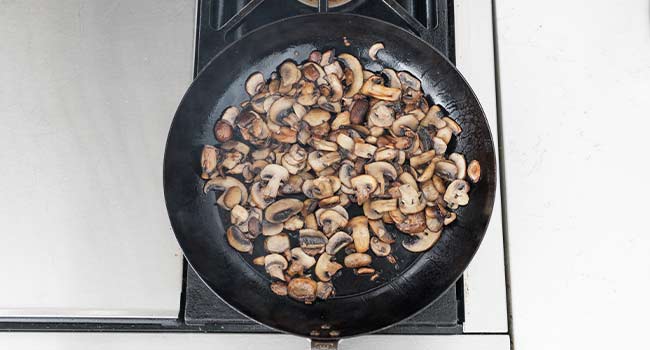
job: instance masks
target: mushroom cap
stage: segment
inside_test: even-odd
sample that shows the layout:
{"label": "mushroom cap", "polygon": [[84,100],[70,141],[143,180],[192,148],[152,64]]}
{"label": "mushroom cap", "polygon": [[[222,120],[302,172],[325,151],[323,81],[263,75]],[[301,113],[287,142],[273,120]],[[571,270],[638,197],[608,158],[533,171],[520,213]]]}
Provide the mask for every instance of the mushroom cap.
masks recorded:
{"label": "mushroom cap", "polygon": [[368,254],[358,253],[354,253],[347,255],[344,259],[344,265],[349,268],[357,268],[366,266],[370,265],[372,261],[372,257]]}
{"label": "mushroom cap", "polygon": [[275,202],[268,206],[265,211],[265,219],[272,223],[281,223],[287,220],[291,217],[296,214],[301,210],[303,206],[303,202],[297,199],[290,198],[286,198]]}
{"label": "mushroom cap", "polygon": [[424,209],[426,205],[426,201],[422,193],[417,191],[417,187],[415,188],[408,184],[404,184],[399,187],[400,197],[398,202],[400,211],[405,214],[412,214],[420,212]]}
{"label": "mushroom cap", "polygon": [[467,174],[470,179],[473,183],[477,183],[480,179],[481,174],[481,170],[479,162],[476,160],[472,160],[469,164],[467,171]]}
{"label": "mushroom cap", "polygon": [[359,205],[363,204],[369,197],[377,188],[378,184],[377,180],[371,175],[363,174],[364,175],[359,175],[350,179],[351,184],[355,191],[357,196],[357,201]]}
{"label": "mushroom cap", "polygon": [[217,161],[219,150],[215,147],[211,145],[205,145],[202,151],[201,158],[201,164],[202,172],[201,177],[207,180],[216,172],[217,168]]}
{"label": "mushroom cap", "polygon": [[414,131],[418,129],[419,121],[413,114],[408,114],[398,118],[391,124],[390,129],[393,135],[398,136],[405,136],[405,129],[407,128]]}
{"label": "mushroom cap", "polygon": [[284,234],[285,233],[280,233],[280,234],[269,236],[265,239],[264,243],[264,247],[267,252],[272,253],[281,253],[286,251],[290,249],[290,243],[288,235]]}
{"label": "mushroom cap", "polygon": [[402,243],[403,247],[408,251],[416,253],[423,252],[428,250],[437,242],[441,235],[441,230],[436,232],[426,229],[422,232],[416,233],[411,238],[403,240]]}
{"label": "mushroom cap", "polygon": [[319,258],[316,264],[315,271],[316,275],[320,281],[326,282],[330,281],[333,275],[340,270],[343,266],[335,261],[333,261],[333,256],[327,253],[323,253]]}
{"label": "mushroom cap", "polygon": [[273,103],[270,107],[268,114],[268,121],[273,123],[279,126],[291,126],[286,120],[289,115],[293,113],[293,107],[295,100],[291,97],[285,96],[277,99]]}
{"label": "mushroom cap", "polygon": [[312,266],[316,264],[316,260],[314,257],[307,254],[299,247],[291,248],[291,252],[292,260],[295,262],[299,263],[304,269],[308,269],[312,267]]}
{"label": "mushroom cap", "polygon": [[264,264],[266,272],[272,277],[280,280],[284,280],[284,276],[283,271],[288,267],[288,263],[286,259],[280,254],[275,253],[271,254],[265,256],[264,260]]}
{"label": "mushroom cap", "polygon": [[299,278],[294,278],[289,281],[287,288],[288,295],[292,298],[299,301],[306,303],[312,303],[316,298],[317,289],[317,285],[316,281],[306,277],[297,277]]}
{"label": "mushroom cap", "polygon": [[281,64],[279,68],[279,72],[281,80],[280,91],[282,93],[288,92],[291,88],[291,86],[299,81],[302,75],[301,71],[299,70],[297,66],[293,61],[288,60]]}
{"label": "mushroom cap", "polygon": [[348,83],[349,87],[347,93],[346,91],[345,97],[352,97],[359,92],[363,84],[363,69],[358,59],[352,55],[345,53],[341,53],[343,54],[338,55],[338,59],[342,61],[352,72],[353,81]]}
{"label": "mushroom cap", "polygon": [[446,191],[444,195],[444,199],[445,201],[451,209],[455,209],[459,206],[463,206],[469,203],[469,196],[468,194],[470,187],[466,181],[457,179],[451,182]]}
{"label": "mushroom cap", "polygon": [[270,204],[272,203],[273,198],[266,198],[264,195],[264,185],[260,182],[256,182],[251,185],[251,196],[250,194],[251,203],[257,207],[257,208],[264,209]]}
{"label": "mushroom cap", "polygon": [[366,164],[364,167],[366,174],[373,176],[377,180],[379,188],[379,194],[383,194],[385,192],[385,188],[386,180],[391,181],[395,181],[397,178],[397,171],[394,166],[390,163],[383,161],[377,161],[372,163]]}
{"label": "mushroom cap", "polygon": [[435,174],[446,180],[451,181],[456,180],[458,173],[458,169],[454,162],[446,160],[441,160],[436,163],[435,168]]}
{"label": "mushroom cap", "polygon": [[244,234],[238,227],[233,225],[228,228],[226,232],[227,240],[231,247],[240,252],[245,253],[252,253],[253,249],[253,244]]}
{"label": "mushroom cap", "polygon": [[265,82],[264,75],[260,72],[256,72],[252,74],[251,74],[246,81],[245,85],[245,89],[246,91],[251,97],[257,94],[263,86]]}
{"label": "mushroom cap", "polygon": [[329,235],[333,233],[338,229],[346,226],[348,222],[347,218],[334,208],[326,209],[321,212],[319,216],[317,211],[317,217],[325,234]]}
{"label": "mushroom cap", "polygon": [[391,245],[388,243],[382,241],[377,237],[372,237],[370,240],[370,247],[374,254],[380,257],[388,256],[391,252]]}
{"label": "mushroom cap", "polygon": [[334,255],[348,245],[353,242],[353,238],[348,234],[342,231],[338,231],[330,238],[325,248],[326,254]]}
{"label": "mushroom cap", "polygon": [[287,169],[280,165],[276,164],[269,164],[263,168],[260,174],[261,179],[268,182],[267,186],[264,189],[263,193],[265,197],[276,198],[278,190],[282,182],[285,182],[289,177],[289,173]]}
{"label": "mushroom cap", "polygon": [[339,174],[338,172],[340,182],[345,186],[349,187],[350,189],[352,186],[351,181],[350,181],[352,177],[356,176],[357,174],[355,170],[354,165],[351,161],[347,160],[346,160],[341,163],[339,170]]}

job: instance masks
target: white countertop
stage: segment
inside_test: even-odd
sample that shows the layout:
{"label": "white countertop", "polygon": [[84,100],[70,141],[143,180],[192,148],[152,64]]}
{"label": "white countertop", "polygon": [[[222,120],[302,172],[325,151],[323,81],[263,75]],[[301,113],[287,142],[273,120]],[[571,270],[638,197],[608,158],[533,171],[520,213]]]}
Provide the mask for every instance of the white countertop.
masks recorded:
{"label": "white countertop", "polygon": [[607,1],[538,1],[496,0],[504,155],[512,309],[515,348],[523,350],[550,349],[639,349],[648,347],[647,316],[650,312],[650,230],[648,226],[650,187],[646,183],[650,117],[650,8],[647,0]]}

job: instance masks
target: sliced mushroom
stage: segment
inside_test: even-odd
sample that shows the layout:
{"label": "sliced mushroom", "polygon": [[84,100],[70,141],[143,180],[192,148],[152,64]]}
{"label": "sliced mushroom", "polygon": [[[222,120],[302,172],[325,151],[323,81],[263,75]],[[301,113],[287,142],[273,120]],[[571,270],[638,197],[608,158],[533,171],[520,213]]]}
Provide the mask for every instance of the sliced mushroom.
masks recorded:
{"label": "sliced mushroom", "polygon": [[311,167],[314,171],[319,172],[332,165],[340,161],[342,156],[337,152],[330,152],[314,151],[309,154],[308,158],[308,162]]}
{"label": "sliced mushroom", "polygon": [[342,61],[352,72],[353,81],[348,83],[349,87],[347,93],[346,91],[345,97],[352,97],[359,92],[363,84],[363,69],[358,59],[350,54],[344,53],[339,55],[338,54],[338,59]]}
{"label": "sliced mushroom", "polygon": [[231,213],[231,223],[234,225],[239,225],[247,221],[249,215],[247,210],[245,208],[240,205],[237,205],[232,208]]}
{"label": "sliced mushroom", "polygon": [[380,100],[389,101],[397,101],[400,99],[402,91],[400,89],[388,87],[381,85],[381,78],[376,76],[370,78],[364,82],[360,89],[360,93]]}
{"label": "sliced mushroom", "polygon": [[279,281],[274,281],[276,282],[271,283],[270,288],[276,295],[282,296],[286,296],[288,293],[287,283]]}
{"label": "sliced mushroom", "polygon": [[446,152],[447,148],[447,144],[445,141],[438,137],[433,137],[432,140],[432,147],[435,152],[435,154],[440,155],[444,154]]}
{"label": "sliced mushroom", "polygon": [[263,193],[264,189],[264,185],[260,182],[254,182],[251,187],[251,193],[250,197],[251,203],[255,206],[260,209],[264,209],[273,202],[273,198],[266,198]]}
{"label": "sliced mushroom", "polygon": [[354,243],[354,247],[357,253],[365,253],[369,249],[369,245],[370,235],[368,227],[368,219],[364,216],[358,216],[353,218],[349,221],[348,225],[352,231],[352,238]]}
{"label": "sliced mushroom", "polygon": [[321,225],[323,231],[326,235],[330,235],[337,231],[340,228],[344,227],[348,224],[348,219],[334,208],[324,210],[319,216],[317,212],[317,218]]}
{"label": "sliced mushroom", "polygon": [[290,218],[286,221],[284,223],[284,229],[288,231],[296,231],[303,228],[304,224],[304,221],[297,215]]}
{"label": "sliced mushroom", "polygon": [[457,153],[453,153],[449,155],[449,160],[451,160],[455,165],[457,169],[457,179],[464,179],[466,175],[466,169],[467,169],[465,157],[461,154]]}
{"label": "sliced mushroom", "polygon": [[328,242],[328,238],[321,232],[313,229],[303,229],[299,231],[299,241],[300,247],[305,253],[309,255],[314,256],[321,253],[325,250],[325,247]]}
{"label": "sliced mushroom", "polygon": [[325,72],[323,68],[316,62],[308,62],[303,65],[302,71],[304,78],[312,82],[315,82],[325,77]]}
{"label": "sliced mushroom", "polygon": [[436,156],[436,152],[432,150],[431,151],[423,152],[423,153],[416,156],[414,156],[409,159],[409,163],[412,167],[417,168],[423,165],[427,164]]}
{"label": "sliced mushroom", "polygon": [[438,191],[436,189],[434,185],[432,180],[427,180],[429,181],[425,181],[420,184],[420,189],[422,192],[426,201],[431,202],[435,201],[440,195]]}
{"label": "sliced mushroom", "polygon": [[415,234],[423,231],[426,227],[426,218],[423,211],[414,214],[406,215],[406,218],[400,222],[397,220],[395,220],[395,224],[398,230],[408,234]]}
{"label": "sliced mushroom", "polygon": [[282,255],[278,254],[270,254],[265,256],[264,263],[265,269],[268,274],[272,277],[276,279],[284,281],[285,277],[283,272],[288,266],[287,260]]}
{"label": "sliced mushroom", "polygon": [[327,253],[323,253],[319,258],[316,264],[315,273],[319,280],[324,282],[328,282],[343,266],[335,261],[332,261],[334,257]]}
{"label": "sliced mushroom", "polygon": [[368,117],[369,122],[373,125],[385,128],[391,126],[395,119],[395,111],[387,102],[381,101],[374,104],[370,110]]}
{"label": "sliced mushroom", "polygon": [[385,190],[386,183],[389,183],[397,179],[397,172],[394,166],[388,162],[380,161],[370,163],[364,166],[365,172],[376,179],[378,184],[378,194],[380,195],[384,194]]}
{"label": "sliced mushroom", "polygon": [[391,252],[391,245],[388,243],[382,241],[377,237],[372,237],[370,241],[370,247],[373,253],[379,257],[383,257],[388,256]]}
{"label": "sliced mushroom", "polygon": [[448,144],[451,140],[452,135],[453,133],[452,129],[448,127],[443,127],[445,128],[442,128],[437,131],[435,136],[440,139],[446,144]]}
{"label": "sliced mushroom", "polygon": [[326,253],[330,255],[334,255],[341,250],[351,243],[353,243],[353,238],[349,235],[342,231],[340,231],[331,236],[325,248]]}
{"label": "sliced mushroom", "polygon": [[337,135],[336,143],[340,146],[340,147],[348,152],[356,151],[355,147],[355,143],[353,139],[347,135],[341,133]]}
{"label": "sliced mushroom", "polygon": [[398,74],[400,81],[403,90],[408,87],[409,88],[417,91],[421,90],[421,82],[411,74],[408,72],[404,71],[400,71]]}
{"label": "sliced mushroom", "polygon": [[450,224],[456,220],[457,216],[457,214],[453,212],[449,212],[447,216],[444,219],[443,224],[446,226]]}
{"label": "sliced mushroom", "polygon": [[344,265],[349,268],[355,268],[364,267],[370,265],[372,261],[372,257],[370,255],[362,253],[353,253],[348,255],[344,259]]}
{"label": "sliced mushroom", "polygon": [[224,206],[227,210],[228,209],[232,210],[235,206],[238,206],[241,202],[242,204],[242,192],[240,188],[238,187],[232,187],[225,191],[224,194],[223,200]]}
{"label": "sliced mushroom", "polygon": [[436,163],[435,168],[435,174],[448,181],[452,181],[457,178],[458,173],[458,169],[454,163],[454,162],[443,160]]}
{"label": "sliced mushroom", "polygon": [[340,101],[343,96],[343,86],[337,75],[333,73],[328,73],[330,74],[327,74],[326,78],[329,82],[332,90],[331,94],[328,99],[332,102],[336,102]]}
{"label": "sliced mushroom", "polygon": [[272,253],[281,253],[290,249],[290,241],[288,235],[283,233],[267,237],[264,242],[264,247],[267,252]]}
{"label": "sliced mushroom", "polygon": [[278,91],[281,93],[285,93],[289,92],[294,84],[298,82],[302,76],[301,72],[293,61],[285,61],[279,68],[279,72],[281,79],[280,87]]}
{"label": "sliced mushroom", "polygon": [[399,150],[392,148],[385,147],[383,148],[379,148],[375,153],[374,159],[377,161],[386,161],[393,160],[398,156]]}
{"label": "sliced mushroom", "polygon": [[468,193],[470,188],[469,184],[463,180],[455,180],[448,186],[444,195],[444,199],[447,204],[451,209],[455,209],[461,206],[467,205],[469,201],[469,197]]}
{"label": "sliced mushroom", "polygon": [[381,73],[384,76],[388,86],[392,88],[396,88],[400,90],[401,90],[401,83],[397,74],[393,69],[388,68],[384,68]]}
{"label": "sliced mushroom", "polygon": [[399,187],[399,190],[401,195],[399,201],[399,208],[402,213],[407,214],[414,214],[420,212],[424,209],[426,205],[426,201],[424,197],[421,192],[418,192],[417,187],[415,188],[408,184],[404,184]]}
{"label": "sliced mushroom", "polygon": [[333,195],[333,196],[321,199],[318,203],[319,207],[324,208],[330,208],[339,205],[341,202],[341,197],[338,195]]}
{"label": "sliced mushroom", "polygon": [[446,187],[443,179],[440,177],[436,175],[435,174],[432,178],[433,185],[440,194],[444,194],[446,191]]}
{"label": "sliced mushroom", "polygon": [[317,220],[316,219],[315,214],[311,213],[311,214],[306,215],[304,219],[304,227],[307,229],[317,230],[318,228]]}
{"label": "sliced mushroom", "polygon": [[355,192],[357,199],[357,203],[360,205],[367,201],[372,193],[376,190],[378,186],[378,182],[374,177],[370,175],[365,174],[363,175],[359,175],[350,179],[351,184]]}
{"label": "sliced mushroom", "polygon": [[370,60],[376,61],[377,59],[376,54],[377,56],[378,51],[384,49],[384,44],[380,42],[377,42],[370,47],[368,51],[369,57],[372,59]]}
{"label": "sliced mushroom", "polygon": [[348,111],[342,111],[341,113],[337,114],[336,118],[332,121],[331,126],[332,130],[337,130],[344,126],[346,126],[350,125],[350,112]]}
{"label": "sliced mushroom", "polygon": [[372,209],[371,205],[371,201],[365,201],[367,202],[363,203],[363,207],[364,215],[370,220],[377,220],[382,218],[382,214],[377,212]]}
{"label": "sliced mushroom", "polygon": [[[343,69],[338,61],[333,61],[333,62],[327,65],[323,66],[324,71],[326,74],[326,81],[330,82],[328,78],[327,80],[327,75],[333,74],[332,75],[336,76],[337,79],[343,79],[344,75]],[[331,86],[331,81],[330,84]]]}
{"label": "sliced mushroom", "polygon": [[407,114],[395,120],[392,124],[390,128],[391,132],[396,136],[405,136],[405,129],[409,129],[413,131],[417,130],[419,124],[419,120],[415,116],[411,114]]}
{"label": "sliced mushroom", "polygon": [[255,95],[259,92],[264,85],[265,81],[263,74],[260,72],[256,72],[252,74],[251,74],[247,80],[245,84],[245,89],[246,91],[251,97]]}
{"label": "sliced mushroom", "polygon": [[467,174],[470,179],[473,183],[477,183],[480,179],[481,174],[481,170],[479,162],[476,160],[472,160],[469,164],[467,171]]}
{"label": "sliced mushroom", "polygon": [[291,97],[286,97],[286,96],[278,99],[272,104],[269,110],[268,115],[268,120],[274,124],[279,126],[283,126],[292,127],[297,123],[299,119],[293,110],[293,106],[296,101]]}
{"label": "sliced mushroom", "polygon": [[389,199],[382,199],[384,200],[376,199],[371,201],[371,208],[375,211],[382,214],[389,211],[396,210],[398,207],[397,202],[399,201],[396,199],[391,199],[393,198]]}
{"label": "sliced mushroom", "polygon": [[318,283],[317,281],[317,289],[316,294],[317,298],[324,300],[330,298],[333,294],[334,296],[334,288],[332,283],[328,282],[323,282],[319,281]]}
{"label": "sliced mushroom", "polygon": [[[230,188],[236,186],[241,190],[242,195],[242,199],[240,203],[243,205],[248,197],[248,191],[243,183],[236,179],[232,177],[224,176],[226,177],[214,177],[206,182],[203,189],[205,194],[206,193],[212,190],[222,190],[226,191]],[[223,202],[225,195],[225,191],[217,200],[217,202],[220,206],[226,208]]]}
{"label": "sliced mushroom", "polygon": [[202,171],[201,178],[206,180],[208,179],[217,172],[217,162],[219,151],[216,147],[209,145],[205,145],[202,151],[201,158],[201,163]]}
{"label": "sliced mushroom", "polygon": [[268,206],[265,211],[265,219],[272,223],[281,223],[287,220],[301,210],[303,206],[303,202],[297,199],[290,198],[286,198],[275,202]]}
{"label": "sliced mushroom", "polygon": [[336,143],[321,139],[317,138],[312,138],[311,142],[310,143],[313,148],[320,151],[335,151],[338,149],[338,145]]}
{"label": "sliced mushroom", "polygon": [[437,242],[441,235],[441,231],[434,232],[427,229],[423,231],[415,234],[409,239],[403,240],[402,244],[405,249],[411,252],[417,253],[427,251]]}
{"label": "sliced mushroom", "polygon": [[391,244],[395,242],[395,238],[392,233],[387,230],[381,220],[369,220],[369,225],[374,235],[382,241],[386,243]]}
{"label": "sliced mushroom", "polygon": [[306,254],[301,248],[297,247],[292,249],[291,250],[292,261],[296,262],[301,265],[304,269],[308,269],[312,267],[312,266],[316,264],[316,260],[314,257],[307,254]]}
{"label": "sliced mushroom", "polygon": [[442,119],[446,124],[446,126],[450,128],[452,131],[454,135],[459,135],[462,131],[462,129],[458,123],[449,117],[443,117]]}
{"label": "sliced mushroom", "polygon": [[289,173],[287,169],[280,165],[274,164],[269,164],[264,168],[260,174],[261,180],[268,182],[263,191],[264,197],[269,198],[275,198],[281,185],[289,179]]}
{"label": "sliced mushroom", "polygon": [[252,243],[237,226],[230,226],[226,231],[226,237],[229,244],[232,247],[236,250],[243,253],[252,253],[253,249],[253,245]]}
{"label": "sliced mushroom", "polygon": [[301,277],[297,278],[291,279],[288,284],[287,290],[290,297],[294,299],[305,303],[310,304],[316,299],[317,285],[316,281],[306,277]]}
{"label": "sliced mushroom", "polygon": [[300,93],[297,98],[296,101],[300,104],[304,106],[312,106],[317,103],[318,99],[320,96],[320,92],[312,82],[305,82],[300,89]]}
{"label": "sliced mushroom", "polygon": [[350,108],[350,122],[355,125],[360,125],[366,121],[366,117],[370,106],[369,103],[366,99],[358,99],[353,102]]}

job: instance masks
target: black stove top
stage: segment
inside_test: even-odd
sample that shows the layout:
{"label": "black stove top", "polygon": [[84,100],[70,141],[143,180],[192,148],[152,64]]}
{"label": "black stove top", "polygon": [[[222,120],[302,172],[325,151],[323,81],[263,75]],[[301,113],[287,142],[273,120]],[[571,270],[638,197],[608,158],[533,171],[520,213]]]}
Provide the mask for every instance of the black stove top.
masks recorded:
{"label": "black stove top", "polygon": [[[288,17],[319,12],[343,12],[359,14],[383,20],[399,26],[411,32],[431,44],[454,62],[453,29],[453,0],[236,0],[199,0],[199,6],[195,72],[200,71],[211,58],[229,44],[249,32],[263,25]],[[188,265],[185,276],[184,305],[180,316],[187,327],[198,327],[204,331],[220,332],[265,333],[274,331],[252,321],[232,309],[213,294]],[[427,309],[415,316],[381,332],[392,334],[440,334],[461,333],[463,317],[462,284],[461,280]]]}

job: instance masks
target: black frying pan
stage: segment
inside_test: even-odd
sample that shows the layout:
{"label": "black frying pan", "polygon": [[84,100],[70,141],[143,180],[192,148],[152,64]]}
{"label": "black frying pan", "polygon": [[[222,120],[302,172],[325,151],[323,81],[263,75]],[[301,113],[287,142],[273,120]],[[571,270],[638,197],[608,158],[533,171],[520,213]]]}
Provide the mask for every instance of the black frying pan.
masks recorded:
{"label": "black frying pan", "polygon": [[[252,319],[278,330],[320,340],[335,339],[379,330],[415,314],[433,302],[458,279],[477,250],[486,229],[492,210],[496,184],[494,147],[487,121],[476,97],[464,79],[449,61],[432,47],[403,29],[375,19],[349,14],[315,14],[290,18],[263,27],[245,36],[222,51],[200,73],[187,91],[175,115],[167,141],[164,164],[164,191],[171,224],[188,261],[210,288],[229,305]],[[400,264],[398,272],[377,283],[358,282],[338,291],[335,298],[308,305],[276,295],[269,288],[270,278],[261,270],[250,263],[250,259],[231,248],[224,237],[229,222],[227,213],[221,213],[213,195],[203,195],[199,159],[203,144],[214,144],[213,126],[227,106],[237,104],[246,98],[243,84],[250,74],[259,70],[267,77],[287,58],[303,61],[312,50],[336,49],[337,53],[348,52],[359,58],[364,66],[372,70],[380,69],[378,65],[369,60],[367,50],[372,44],[379,41],[387,47],[378,54],[380,64],[398,70],[406,70],[421,79],[423,89],[435,103],[442,105],[463,128],[463,132],[451,146],[449,151],[462,152],[468,160],[477,159],[481,164],[482,180],[471,188],[469,205],[458,210],[458,220],[444,230],[442,237],[432,249],[422,254],[411,254],[398,245],[394,245]],[[346,36],[352,46],[346,47],[341,39]]]}

